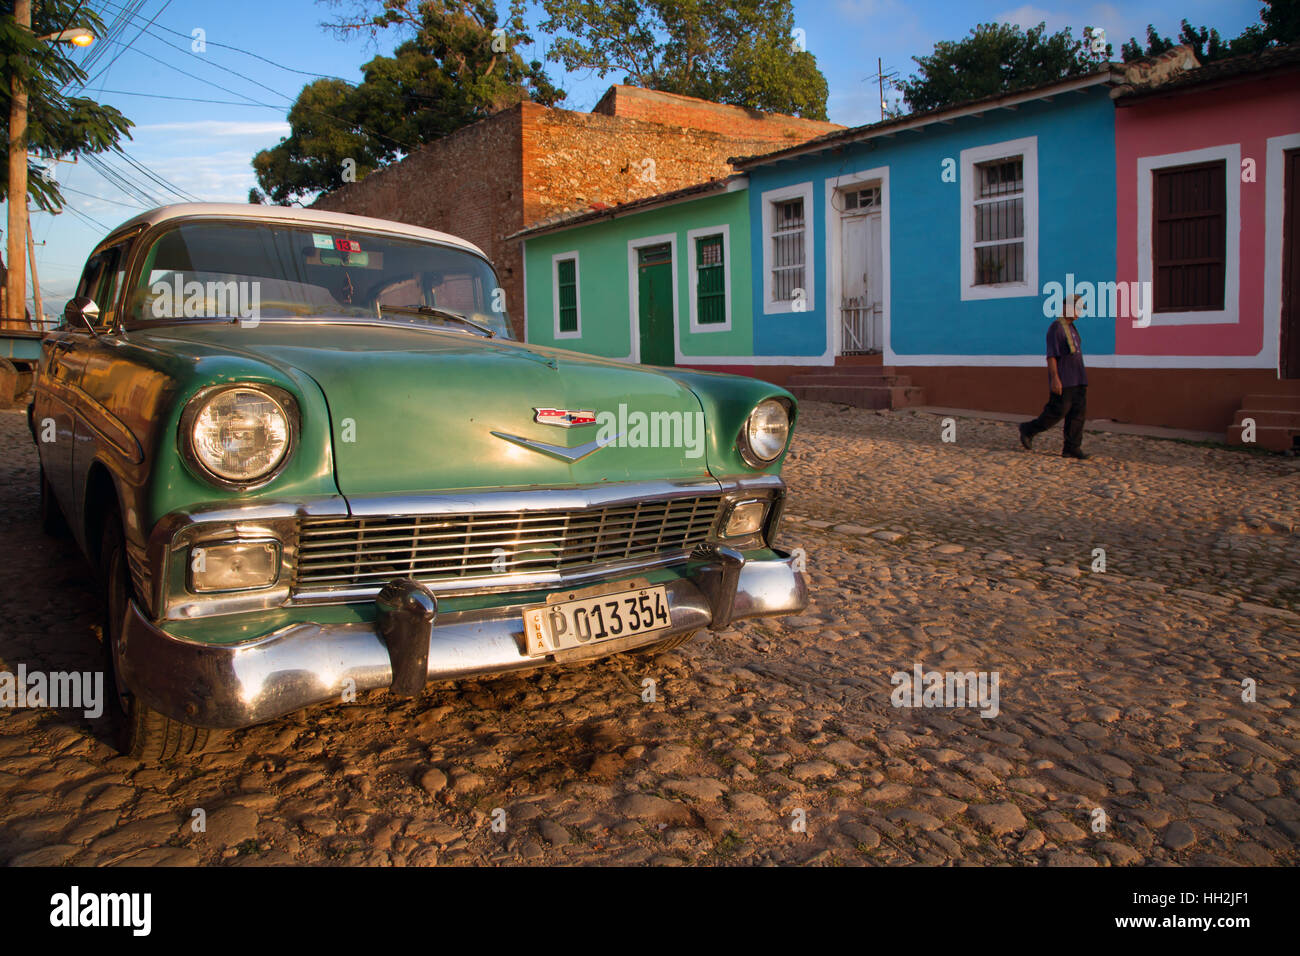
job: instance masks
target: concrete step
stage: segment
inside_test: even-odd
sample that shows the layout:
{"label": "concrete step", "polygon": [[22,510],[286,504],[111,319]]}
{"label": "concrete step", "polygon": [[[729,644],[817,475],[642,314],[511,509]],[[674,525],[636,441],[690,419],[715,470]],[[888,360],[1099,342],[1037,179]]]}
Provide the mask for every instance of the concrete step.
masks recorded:
{"label": "concrete step", "polygon": [[[1256,440],[1253,446],[1279,452],[1294,451],[1300,444],[1300,426],[1256,426]],[[1230,445],[1244,445],[1241,439],[1242,428],[1239,424],[1235,424],[1227,429],[1226,442]]]}
{"label": "concrete step", "polygon": [[1289,427],[1300,430],[1300,410],[1271,409],[1261,408],[1243,408],[1236,413],[1234,418],[1233,427],[1240,427],[1244,419],[1249,418],[1253,419],[1257,427]]}
{"label": "concrete step", "polygon": [[1249,394],[1242,400],[1242,409],[1256,408],[1274,410],[1295,410],[1300,411],[1300,393],[1295,393],[1281,391],[1274,393]]}
{"label": "concrete step", "polygon": [[789,390],[801,401],[813,401],[835,403],[870,409],[893,409],[924,404],[924,390],[914,386],[840,385],[814,385],[789,386]]}

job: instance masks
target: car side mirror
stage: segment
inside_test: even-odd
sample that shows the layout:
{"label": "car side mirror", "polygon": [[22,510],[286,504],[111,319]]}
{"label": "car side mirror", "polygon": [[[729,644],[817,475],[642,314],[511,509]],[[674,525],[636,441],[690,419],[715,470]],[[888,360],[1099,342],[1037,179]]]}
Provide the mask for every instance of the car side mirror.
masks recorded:
{"label": "car side mirror", "polygon": [[93,335],[97,335],[96,325],[100,312],[99,308],[92,298],[85,296],[79,296],[72,299],[65,305],[64,318],[65,325],[73,326],[84,325]]}

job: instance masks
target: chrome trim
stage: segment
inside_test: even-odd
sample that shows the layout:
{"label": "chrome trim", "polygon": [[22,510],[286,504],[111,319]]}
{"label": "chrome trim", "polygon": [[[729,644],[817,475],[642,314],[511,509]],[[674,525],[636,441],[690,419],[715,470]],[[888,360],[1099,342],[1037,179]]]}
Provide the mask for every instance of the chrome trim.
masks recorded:
{"label": "chrome trim", "polygon": [[580,510],[590,508],[632,504],[648,499],[663,499],[712,494],[748,486],[750,480],[774,479],[777,485],[784,486],[777,476],[759,476],[754,479],[734,479],[734,484],[707,478],[579,485],[557,488],[476,489],[415,496],[407,494],[352,497],[347,498],[351,517],[384,517],[400,515],[446,515],[503,511]]}
{"label": "chrome trim", "polygon": [[[118,671],[129,688],[150,707],[183,723],[212,728],[239,728],[266,721],[317,703],[344,701],[346,693],[390,687],[394,678],[392,659],[375,623],[293,624],[246,642],[225,645],[201,644],[174,637],[153,626],[132,600],[117,654]],[[672,623],[670,630],[531,659],[524,650],[522,604],[483,611],[438,614],[430,630],[426,679],[439,680],[523,670],[613,654],[714,623],[713,612],[699,582],[715,566],[700,563],[685,577],[666,583]],[[731,621],[751,616],[797,612],[807,605],[807,584],[790,555],[777,552],[776,559],[745,561],[737,572]]]}
{"label": "chrome trim", "polygon": [[621,434],[603,440],[599,438],[573,448],[555,445],[501,432],[491,431],[492,435],[523,447],[549,455],[570,463],[575,463],[586,458],[620,438]]}

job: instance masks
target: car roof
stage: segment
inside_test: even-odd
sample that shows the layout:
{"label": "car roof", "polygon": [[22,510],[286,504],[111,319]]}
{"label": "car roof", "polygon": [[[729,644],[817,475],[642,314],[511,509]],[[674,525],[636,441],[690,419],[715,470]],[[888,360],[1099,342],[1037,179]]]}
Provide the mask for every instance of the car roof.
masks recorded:
{"label": "car roof", "polygon": [[124,222],[111,232],[110,236],[140,225],[152,226],[172,220],[197,217],[230,218],[254,221],[341,227],[348,227],[361,231],[373,231],[432,241],[465,249],[487,259],[486,254],[476,245],[450,234],[394,221],[314,209],[270,205],[227,203],[185,203],[161,206],[140,214]]}

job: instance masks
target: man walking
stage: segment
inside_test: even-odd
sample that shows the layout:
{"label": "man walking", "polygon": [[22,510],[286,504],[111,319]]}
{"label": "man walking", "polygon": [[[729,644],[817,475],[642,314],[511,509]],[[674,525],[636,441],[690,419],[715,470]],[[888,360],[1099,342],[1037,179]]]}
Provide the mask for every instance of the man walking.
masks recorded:
{"label": "man walking", "polygon": [[1075,326],[1081,296],[1076,295],[1063,304],[1061,317],[1049,327],[1046,338],[1046,357],[1051,395],[1037,419],[1019,425],[1020,442],[1026,450],[1032,450],[1032,441],[1036,435],[1051,428],[1064,417],[1064,434],[1063,457],[1083,460],[1089,457],[1081,448],[1086,409],[1087,378],[1083,359],[1080,333]]}

